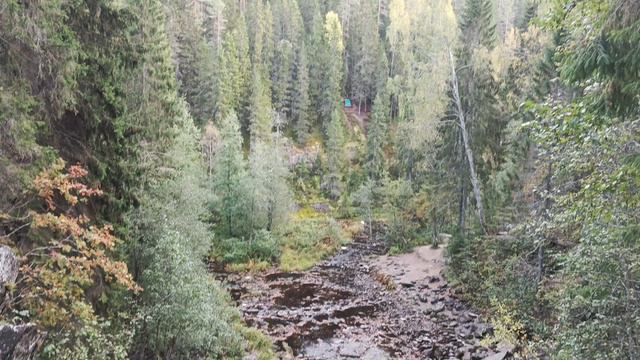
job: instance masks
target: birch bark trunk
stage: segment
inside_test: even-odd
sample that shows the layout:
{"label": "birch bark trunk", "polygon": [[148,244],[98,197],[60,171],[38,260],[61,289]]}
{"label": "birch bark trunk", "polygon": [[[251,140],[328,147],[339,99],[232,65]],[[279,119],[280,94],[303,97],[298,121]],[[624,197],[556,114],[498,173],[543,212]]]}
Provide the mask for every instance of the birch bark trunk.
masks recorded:
{"label": "birch bark trunk", "polygon": [[454,58],[450,49],[449,51],[452,75],[452,87],[454,100],[457,110],[456,112],[461,133],[465,152],[468,163],[473,192],[476,202],[476,208],[480,224],[484,232],[486,232],[484,215],[484,209],[482,199],[482,194],[480,185],[475,168],[473,153],[469,141],[469,136],[466,127],[466,122],[459,93],[459,87]]}

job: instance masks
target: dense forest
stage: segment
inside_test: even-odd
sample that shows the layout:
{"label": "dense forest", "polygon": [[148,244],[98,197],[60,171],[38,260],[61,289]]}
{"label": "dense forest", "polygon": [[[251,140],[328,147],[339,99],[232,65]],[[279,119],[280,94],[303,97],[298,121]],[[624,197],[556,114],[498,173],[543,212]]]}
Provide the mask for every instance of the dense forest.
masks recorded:
{"label": "dense forest", "polygon": [[457,298],[477,310],[494,328],[491,341],[511,343],[515,358],[588,359],[639,359],[640,345],[640,2],[633,0],[0,0],[0,335],[0,359],[187,359],[278,358],[283,353],[266,334],[247,323],[224,285],[210,273],[214,267],[241,274],[258,274],[274,270],[302,272],[347,247],[355,235],[383,241],[389,254],[402,254],[422,245],[446,247],[446,278]]}

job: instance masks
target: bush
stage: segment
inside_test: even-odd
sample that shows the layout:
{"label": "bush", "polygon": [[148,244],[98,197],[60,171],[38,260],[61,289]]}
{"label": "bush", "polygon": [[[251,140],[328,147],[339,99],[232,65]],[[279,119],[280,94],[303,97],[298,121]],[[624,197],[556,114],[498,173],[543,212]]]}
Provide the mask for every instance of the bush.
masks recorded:
{"label": "bush", "polygon": [[243,350],[242,339],[232,326],[239,321],[239,314],[229,303],[228,295],[221,289],[209,275],[199,259],[193,257],[190,250],[186,248],[183,236],[179,233],[169,230],[151,251],[152,263],[143,275],[143,285],[145,289],[143,296],[144,306],[140,314],[143,321],[139,334],[137,355],[151,355],[162,358],[241,358]]}
{"label": "bush", "polygon": [[494,315],[492,319],[497,330],[498,341],[519,341],[541,329],[540,319],[536,318],[536,310],[540,310],[543,305],[538,298],[535,268],[531,265],[532,259],[523,258],[521,254],[535,254],[532,242],[525,239],[508,236],[482,236],[464,237],[456,234],[448,244],[447,253],[449,264],[447,276],[455,285],[462,297],[481,308],[488,309]]}
{"label": "bush", "polygon": [[384,192],[386,196],[384,207],[388,217],[387,241],[393,246],[406,251],[412,243],[415,236],[418,225],[414,220],[414,213],[410,207],[406,206],[411,203],[413,192],[410,181],[404,180],[392,180],[385,184]]}
{"label": "bush", "polygon": [[283,238],[284,247],[280,263],[282,268],[286,271],[307,269],[336,251],[339,247],[348,240],[340,224],[333,219],[329,218],[308,218],[293,221],[285,231]]}
{"label": "bush", "polygon": [[51,359],[82,360],[123,360],[128,358],[127,353],[131,343],[133,332],[129,327],[117,326],[119,327],[111,327],[109,321],[94,321],[86,323],[79,329],[71,333],[62,331],[56,334],[50,335],[46,345],[39,356],[45,360]]}
{"label": "bush", "polygon": [[262,261],[272,263],[277,262],[281,254],[281,243],[277,235],[263,229],[254,232],[253,237],[247,240],[243,239],[233,238],[222,239],[215,247],[213,257],[217,260],[225,264],[237,264],[246,263],[250,261]]}

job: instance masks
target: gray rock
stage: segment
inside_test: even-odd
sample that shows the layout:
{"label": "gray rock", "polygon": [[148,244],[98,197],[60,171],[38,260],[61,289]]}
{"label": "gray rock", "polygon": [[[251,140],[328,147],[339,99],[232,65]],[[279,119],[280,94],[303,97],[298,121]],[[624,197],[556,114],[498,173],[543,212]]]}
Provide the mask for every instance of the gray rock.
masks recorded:
{"label": "gray rock", "polygon": [[362,355],[367,349],[365,345],[360,343],[350,342],[351,343],[346,343],[339,351],[339,355],[346,357],[356,358],[360,358]]}
{"label": "gray rock", "polygon": [[385,360],[390,359],[389,355],[387,353],[380,349],[376,347],[371,347],[373,348],[370,348],[365,352],[361,358],[361,360]]}
{"label": "gray rock", "polygon": [[15,255],[11,249],[5,246],[0,246],[0,296],[3,297],[6,289],[5,290],[6,285],[10,283],[14,283],[17,277],[18,273],[19,267],[17,259]]}
{"label": "gray rock", "polygon": [[437,303],[432,305],[427,309],[427,313],[428,312],[435,314],[442,312],[444,310],[445,306],[443,303]]}
{"label": "gray rock", "polygon": [[479,338],[481,338],[488,334],[492,334],[493,329],[490,325],[479,323],[481,324],[477,324],[475,331],[475,336]]}
{"label": "gray rock", "polygon": [[483,359],[486,360],[500,360],[509,359],[511,356],[509,351],[502,351],[496,354],[492,355],[491,355]]}
{"label": "gray rock", "polygon": [[29,360],[33,359],[44,341],[46,337],[46,333],[38,330],[35,324],[15,325],[4,324],[6,325],[0,325],[0,360]]}

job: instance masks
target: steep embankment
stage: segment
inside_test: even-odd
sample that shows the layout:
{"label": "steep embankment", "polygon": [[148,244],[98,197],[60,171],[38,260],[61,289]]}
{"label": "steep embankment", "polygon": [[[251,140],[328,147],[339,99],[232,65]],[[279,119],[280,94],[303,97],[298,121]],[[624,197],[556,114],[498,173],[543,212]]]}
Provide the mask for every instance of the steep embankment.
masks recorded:
{"label": "steep embankment", "polygon": [[248,324],[260,329],[271,337],[278,348],[280,357],[306,359],[424,359],[428,358],[441,359],[457,358],[468,359],[482,359],[495,354],[501,360],[505,355],[480,345],[480,340],[491,331],[490,327],[450,294],[448,285],[441,276],[443,266],[442,249],[418,248],[413,253],[396,256],[383,255],[387,249],[381,240],[369,239],[362,233],[333,257],[304,272],[272,272],[256,275],[220,274],[225,279]]}

